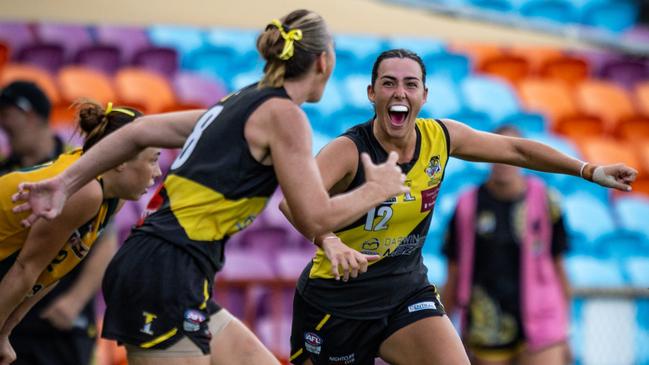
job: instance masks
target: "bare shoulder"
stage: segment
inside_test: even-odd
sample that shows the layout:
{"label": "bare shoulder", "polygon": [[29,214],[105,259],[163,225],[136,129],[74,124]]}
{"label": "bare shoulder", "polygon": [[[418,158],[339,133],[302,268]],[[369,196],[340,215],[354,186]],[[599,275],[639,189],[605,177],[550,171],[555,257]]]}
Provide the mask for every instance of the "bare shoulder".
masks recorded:
{"label": "bare shoulder", "polygon": [[101,205],[104,199],[102,187],[98,180],[93,179],[78,191],[72,195],[66,204],[64,210],[79,210],[84,212],[89,211],[96,211]]}

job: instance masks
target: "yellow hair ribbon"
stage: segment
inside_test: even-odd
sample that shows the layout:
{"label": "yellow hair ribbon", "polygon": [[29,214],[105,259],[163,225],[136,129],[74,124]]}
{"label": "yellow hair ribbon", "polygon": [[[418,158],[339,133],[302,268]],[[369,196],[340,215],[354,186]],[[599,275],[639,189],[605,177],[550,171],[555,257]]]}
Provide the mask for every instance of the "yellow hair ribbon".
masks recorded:
{"label": "yellow hair ribbon", "polygon": [[282,60],[288,60],[293,56],[294,52],[294,41],[298,41],[302,40],[303,35],[301,29],[293,29],[288,32],[286,32],[282,24],[277,18],[271,21],[272,25],[276,26],[279,30],[282,37],[285,41],[284,47],[279,57]]}
{"label": "yellow hair ribbon", "polygon": [[122,113],[132,117],[135,117],[135,113],[132,111],[127,109],[121,108],[114,108],[113,110],[113,104],[112,102],[108,102],[104,115],[106,115],[106,116],[113,111]]}

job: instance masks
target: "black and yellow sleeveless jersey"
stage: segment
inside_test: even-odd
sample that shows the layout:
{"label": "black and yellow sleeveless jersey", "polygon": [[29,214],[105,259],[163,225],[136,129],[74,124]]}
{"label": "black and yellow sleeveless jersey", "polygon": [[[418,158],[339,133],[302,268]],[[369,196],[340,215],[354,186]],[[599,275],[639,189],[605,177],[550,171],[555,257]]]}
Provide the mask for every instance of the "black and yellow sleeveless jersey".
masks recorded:
{"label": "black and yellow sleeveless jersey", "polygon": [[[345,283],[335,280],[331,272],[331,264],[322,249],[318,249],[313,260],[304,271],[298,283],[298,290],[308,302],[324,311],[346,318],[363,319],[379,318],[413,292],[428,284],[427,271],[422,261],[421,250],[424,244],[449,155],[449,138],[445,127],[441,122],[430,119],[416,119],[417,142],[413,158],[409,163],[399,165],[406,176],[406,183],[411,189],[410,193],[398,196],[377,206],[360,219],[335,233],[345,244],[362,253],[380,255],[381,259],[370,264],[368,271]],[[351,128],[342,135],[354,141],[359,153],[367,152],[375,163],[384,163],[389,155],[377,141],[372,131],[372,121]],[[360,162],[355,177],[347,190],[352,190],[365,182],[363,166]]]}
{"label": "black and yellow sleeveless jersey", "polygon": [[[15,204],[11,201],[11,197],[17,190],[18,184],[25,181],[33,182],[52,177],[62,172],[81,156],[82,150],[78,149],[61,155],[54,161],[10,173],[0,177],[0,259],[3,263],[2,267],[8,267],[14,261],[27,238],[30,229],[22,227],[20,223],[30,212],[15,214],[11,211]],[[110,220],[117,208],[120,199],[104,199],[97,214],[73,233],[66,242],[57,255],[38,278],[31,294],[33,294],[57,281],[69,272],[83,260]],[[0,272],[2,276],[6,273]],[[59,244],[55,242],[51,244]]]}
{"label": "black and yellow sleeveless jersey", "polygon": [[278,185],[273,166],[266,166],[255,160],[244,137],[245,124],[250,115],[264,102],[272,98],[289,98],[284,88],[259,88],[253,84],[225,98],[210,109],[200,118],[179,155],[172,165],[169,173],[157,195],[153,197],[148,210],[153,210],[138,229],[180,246],[191,254],[208,277],[212,277],[223,265],[223,245],[228,238],[249,225],[264,208],[268,199]]}

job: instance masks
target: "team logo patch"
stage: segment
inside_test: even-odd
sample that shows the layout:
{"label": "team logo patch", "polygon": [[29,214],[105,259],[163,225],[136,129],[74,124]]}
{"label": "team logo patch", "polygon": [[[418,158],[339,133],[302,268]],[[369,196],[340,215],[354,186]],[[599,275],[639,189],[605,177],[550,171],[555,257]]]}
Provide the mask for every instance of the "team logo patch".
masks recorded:
{"label": "team logo patch", "polygon": [[439,185],[433,188],[421,191],[422,201],[421,208],[421,212],[429,211],[433,209],[439,192]]}
{"label": "team logo patch", "polygon": [[418,303],[408,306],[408,309],[409,313],[410,313],[423,310],[436,310],[437,308],[435,302],[429,301],[425,301],[427,302],[422,302]]}
{"label": "team logo patch", "polygon": [[197,332],[200,328],[201,325],[206,319],[205,315],[201,312],[197,310],[189,309],[185,311],[184,317],[183,328],[185,332]]}
{"label": "team logo patch", "polygon": [[304,336],[305,342],[305,349],[309,352],[317,355],[320,354],[322,345],[322,338],[320,337],[316,334],[312,332],[306,332]]}
{"label": "team logo patch", "polygon": [[440,159],[439,155],[434,155],[430,160],[425,170],[426,175],[430,178],[430,180],[427,186],[431,186],[437,184],[441,181],[441,173],[442,169],[441,168]]}
{"label": "team logo patch", "polygon": [[380,244],[378,239],[376,238],[372,238],[368,240],[367,240],[362,244],[362,248],[361,253],[368,255],[374,255],[378,253],[379,246]]}
{"label": "team logo patch", "polygon": [[330,365],[347,365],[354,364],[355,362],[355,354],[353,353],[351,354],[339,356],[329,356],[328,360]]}

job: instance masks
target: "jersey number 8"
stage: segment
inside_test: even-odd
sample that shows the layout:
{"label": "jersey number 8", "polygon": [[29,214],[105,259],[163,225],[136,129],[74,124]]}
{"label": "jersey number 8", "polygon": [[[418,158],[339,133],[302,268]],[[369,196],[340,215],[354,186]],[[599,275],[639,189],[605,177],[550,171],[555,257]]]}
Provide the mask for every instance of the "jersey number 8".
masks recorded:
{"label": "jersey number 8", "polygon": [[180,167],[189,159],[202,134],[217,117],[223,109],[223,105],[217,105],[210,109],[204,114],[200,118],[197,122],[192,132],[184,143],[182,150],[171,166],[171,171]]}

